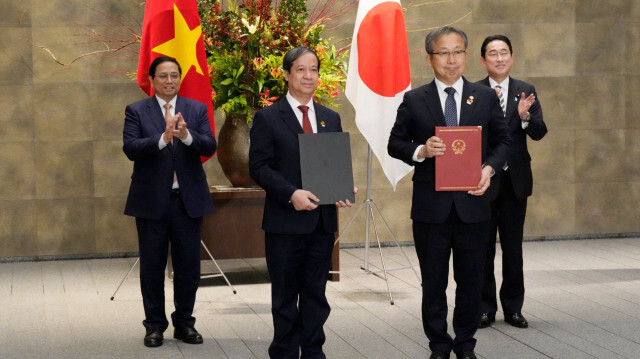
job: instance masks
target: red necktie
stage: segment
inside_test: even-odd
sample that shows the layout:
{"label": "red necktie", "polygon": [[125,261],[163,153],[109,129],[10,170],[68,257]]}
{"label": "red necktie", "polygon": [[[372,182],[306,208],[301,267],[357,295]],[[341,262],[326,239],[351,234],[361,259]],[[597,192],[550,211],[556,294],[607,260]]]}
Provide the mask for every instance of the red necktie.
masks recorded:
{"label": "red necktie", "polygon": [[308,106],[300,105],[298,107],[303,114],[303,124],[302,128],[304,133],[313,133],[313,130],[309,119],[308,112],[309,108]]}

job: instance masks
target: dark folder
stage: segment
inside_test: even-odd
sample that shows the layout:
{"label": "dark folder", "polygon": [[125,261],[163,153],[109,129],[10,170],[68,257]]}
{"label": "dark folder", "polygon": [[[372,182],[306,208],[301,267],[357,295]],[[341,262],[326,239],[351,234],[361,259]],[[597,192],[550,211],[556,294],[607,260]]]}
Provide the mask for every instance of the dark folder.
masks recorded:
{"label": "dark folder", "polygon": [[330,132],[326,133],[299,134],[300,162],[303,189],[310,191],[321,201],[317,204],[333,204],[347,199],[353,203],[355,202],[354,188],[349,133],[345,132]]}

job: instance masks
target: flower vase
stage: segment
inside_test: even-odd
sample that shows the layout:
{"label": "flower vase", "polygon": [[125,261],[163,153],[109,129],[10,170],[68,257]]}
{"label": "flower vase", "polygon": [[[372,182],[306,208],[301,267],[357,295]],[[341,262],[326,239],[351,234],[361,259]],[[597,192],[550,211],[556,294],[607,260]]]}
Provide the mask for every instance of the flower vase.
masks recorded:
{"label": "flower vase", "polygon": [[237,117],[227,116],[219,132],[217,140],[218,141],[217,158],[224,173],[234,187],[250,187],[257,186],[249,174],[249,127],[245,117]]}

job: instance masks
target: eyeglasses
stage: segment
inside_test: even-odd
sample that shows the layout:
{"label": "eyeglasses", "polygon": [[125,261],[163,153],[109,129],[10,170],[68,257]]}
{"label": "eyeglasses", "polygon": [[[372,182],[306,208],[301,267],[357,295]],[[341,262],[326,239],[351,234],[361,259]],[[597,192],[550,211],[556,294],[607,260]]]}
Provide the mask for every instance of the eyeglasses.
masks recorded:
{"label": "eyeglasses", "polygon": [[511,54],[510,52],[505,50],[506,51],[501,51],[499,52],[495,51],[491,51],[486,54],[487,57],[491,59],[497,59],[499,56],[503,58],[508,58]]}
{"label": "eyeglasses", "polygon": [[172,73],[168,74],[166,73],[162,73],[155,76],[162,80],[160,81],[165,81],[170,78],[173,81],[177,80],[180,78],[180,74],[178,73]]}
{"label": "eyeglasses", "polygon": [[466,50],[458,50],[454,51],[449,51],[435,52],[431,54],[433,55],[437,55],[443,58],[447,58],[451,55],[453,55],[454,58],[459,58],[463,56],[464,53],[465,55]]}

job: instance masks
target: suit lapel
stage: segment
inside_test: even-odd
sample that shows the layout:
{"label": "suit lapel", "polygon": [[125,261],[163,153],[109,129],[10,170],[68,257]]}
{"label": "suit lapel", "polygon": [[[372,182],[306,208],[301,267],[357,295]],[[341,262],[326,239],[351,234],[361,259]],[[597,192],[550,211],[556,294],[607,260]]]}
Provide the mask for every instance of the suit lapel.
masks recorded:
{"label": "suit lapel", "polygon": [[459,126],[466,126],[473,125],[472,121],[473,117],[472,115],[476,105],[475,97],[476,97],[475,89],[471,88],[466,80],[464,80],[461,101],[460,112],[460,117]]}
{"label": "suit lapel", "polygon": [[520,90],[519,86],[514,78],[510,78],[508,93],[506,98],[507,102],[506,117],[510,123],[513,116],[516,111],[520,100],[519,95]]}
{"label": "suit lapel", "polygon": [[424,98],[426,107],[430,114],[430,118],[432,118],[437,126],[446,126],[443,109],[442,106],[435,82],[435,80],[426,86],[425,91],[426,95]]}
{"label": "suit lapel", "polygon": [[294,134],[304,133],[302,128],[294,112],[289,103],[283,95],[280,100],[276,102],[273,106],[277,105],[280,113],[281,118],[286,125]]}
{"label": "suit lapel", "polygon": [[158,101],[155,96],[147,98],[146,105],[147,109],[148,113],[147,112],[147,117],[150,121],[149,125],[151,126],[159,132],[163,133],[165,129],[165,122],[163,114]]}

